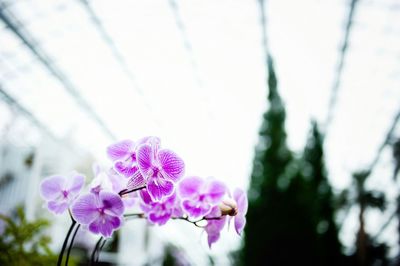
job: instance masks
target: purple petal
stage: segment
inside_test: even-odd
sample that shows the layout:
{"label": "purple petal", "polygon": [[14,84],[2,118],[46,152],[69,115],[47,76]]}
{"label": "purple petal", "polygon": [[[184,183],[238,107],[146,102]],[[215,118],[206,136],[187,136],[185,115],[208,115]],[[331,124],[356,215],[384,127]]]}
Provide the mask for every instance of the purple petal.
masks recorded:
{"label": "purple petal", "polygon": [[214,206],[209,213],[209,214],[206,215],[207,218],[212,218],[221,217],[222,215],[221,211],[219,207],[220,206]]}
{"label": "purple petal", "polygon": [[72,176],[70,180],[68,180],[69,185],[68,183],[67,191],[73,195],[78,195],[84,185],[85,181],[85,176],[84,176],[81,174],[76,174]]}
{"label": "purple petal", "polygon": [[92,233],[99,234],[99,233],[103,236],[107,238],[111,236],[114,230],[118,229],[121,225],[121,219],[118,217],[105,215],[101,215],[89,225],[89,229]]}
{"label": "purple petal", "polygon": [[210,220],[207,222],[207,226],[205,228],[206,233],[207,231],[208,239],[208,244],[211,249],[212,244],[216,242],[220,237],[220,233],[223,228],[224,228],[226,220],[226,217],[224,216],[220,218],[222,219],[216,220]]}
{"label": "purple petal", "polygon": [[122,175],[126,177],[130,177],[135,173],[136,169],[136,168],[131,161],[127,160],[129,161],[116,161],[114,165],[114,167],[115,171]]}
{"label": "purple petal", "polygon": [[78,223],[83,224],[89,224],[99,216],[98,207],[96,203],[96,197],[93,193],[89,193],[81,196],[75,201],[71,208],[71,212],[73,217]]}
{"label": "purple petal", "polygon": [[152,204],[149,205],[141,203],[140,205],[140,209],[141,208],[143,212],[147,214],[151,212],[153,208]]}
{"label": "purple petal", "polygon": [[185,178],[179,183],[178,188],[178,192],[181,198],[191,198],[199,194],[200,191],[204,184],[204,180],[199,177],[187,177]]}
{"label": "purple petal", "polygon": [[183,209],[190,217],[195,218],[196,218],[207,215],[210,211],[211,210],[211,206],[208,204],[204,202],[199,202],[188,200],[184,200],[182,203],[182,207]]}
{"label": "purple petal", "polygon": [[152,175],[152,166],[154,154],[153,150],[151,146],[147,144],[144,144],[139,147],[137,152],[138,164],[140,171],[145,179],[149,178],[150,175]]}
{"label": "purple petal", "polygon": [[99,195],[102,205],[106,213],[109,214],[116,216],[120,216],[123,214],[124,210],[124,205],[121,198],[118,194],[111,192],[105,191],[101,191]]}
{"label": "purple petal", "polygon": [[248,203],[247,194],[242,190],[238,188],[236,189],[235,190],[233,196],[235,201],[236,201],[238,208],[238,212],[243,215],[244,215],[247,213],[248,207]]}
{"label": "purple petal", "polygon": [[166,223],[171,217],[171,212],[164,212],[156,213],[154,212],[149,214],[148,219],[150,222],[155,224],[162,225],[166,224]]}
{"label": "purple petal", "polygon": [[244,215],[240,215],[240,214],[236,216],[235,215],[234,226],[235,224],[235,229],[238,235],[241,235],[242,232],[246,223],[246,219]]}
{"label": "purple petal", "polygon": [[40,192],[43,199],[48,200],[53,200],[60,196],[64,188],[65,182],[65,178],[61,176],[53,176],[45,178],[41,183],[40,186]]}
{"label": "purple petal", "polygon": [[108,174],[104,172],[100,172],[92,181],[89,186],[91,188],[91,192],[97,194],[102,190],[107,190],[112,191],[113,189],[113,185],[110,179]]}
{"label": "purple petal", "polygon": [[138,140],[136,144],[137,146],[138,147],[143,144],[152,144],[150,143],[158,144],[159,146],[160,140],[158,137],[150,136],[146,136],[148,137],[144,137]]}
{"label": "purple petal", "polygon": [[49,201],[48,204],[48,209],[54,213],[56,214],[60,214],[64,212],[68,207],[68,203],[65,201]]}
{"label": "purple petal", "polygon": [[221,201],[227,190],[225,184],[221,182],[216,180],[212,180],[209,184],[207,190],[207,197],[210,202],[214,204],[218,204]]}
{"label": "purple petal", "polygon": [[150,195],[146,189],[141,189],[139,193],[141,198],[145,204],[149,204],[153,202]]}
{"label": "purple petal", "polygon": [[166,197],[170,196],[174,191],[174,185],[172,181],[166,180],[162,178],[151,178],[148,183],[147,185],[147,189],[153,201],[159,201]]}
{"label": "purple petal", "polygon": [[118,142],[107,147],[107,154],[110,159],[114,161],[117,160],[121,159],[125,159],[126,157],[130,156],[134,148],[134,142],[130,140],[125,140]]}
{"label": "purple petal", "polygon": [[136,202],[136,198],[127,196],[125,197],[122,198],[122,199],[124,206],[126,209],[134,207],[134,206]]}
{"label": "purple petal", "polygon": [[183,216],[184,213],[180,203],[178,202],[174,205],[173,209],[172,214],[174,217],[179,217]]}
{"label": "purple petal", "polygon": [[129,180],[127,186],[127,188],[128,190],[138,188],[145,185],[146,181],[142,175],[141,173],[135,165],[135,171],[133,175]]}
{"label": "purple petal", "polygon": [[183,160],[176,154],[172,151],[164,149],[159,151],[158,155],[159,161],[163,170],[164,175],[165,174],[171,179],[175,182],[181,178],[183,176],[185,167]]}

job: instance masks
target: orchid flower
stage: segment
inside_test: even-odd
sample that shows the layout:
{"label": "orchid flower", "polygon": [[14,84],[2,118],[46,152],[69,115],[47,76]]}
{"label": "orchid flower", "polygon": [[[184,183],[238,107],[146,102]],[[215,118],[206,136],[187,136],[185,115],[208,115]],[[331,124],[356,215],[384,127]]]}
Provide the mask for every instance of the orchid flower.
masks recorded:
{"label": "orchid flower", "polygon": [[182,215],[182,212],[179,207],[178,200],[175,193],[165,198],[161,201],[157,202],[152,200],[150,195],[147,190],[141,190],[140,193],[143,202],[140,206],[146,215],[149,221],[154,224],[163,225],[173,216],[177,217]]}
{"label": "orchid flower", "polygon": [[[220,233],[223,229],[225,225],[226,221],[226,216],[222,216],[221,210],[218,206],[214,206],[210,212],[206,217],[206,218],[210,218],[210,220],[207,220],[207,225],[205,226],[205,230],[207,234],[208,242],[209,247],[211,248],[212,244],[219,240],[220,236]],[[214,219],[217,218],[219,219]]]}
{"label": "orchid flower", "polygon": [[[117,193],[129,188],[129,183],[127,179],[121,177],[114,169],[111,169],[106,172],[96,165],[95,164],[94,171],[95,177],[90,185],[90,191],[96,195],[99,195],[100,191],[104,190],[105,191],[111,191]],[[136,201],[137,195],[136,193],[130,193],[122,196],[122,200],[126,208],[131,208],[135,205]]]}
{"label": "orchid flower", "polygon": [[147,190],[153,201],[160,201],[164,198],[173,195],[175,183],[183,176],[185,167],[183,160],[178,155],[172,151],[167,149],[159,149],[158,143],[147,143],[140,146],[137,151],[138,164],[140,172],[146,181],[147,183]]}
{"label": "orchid flower", "polygon": [[[136,142],[129,140],[120,141],[111,145],[107,149],[107,154],[114,164],[112,168],[105,170],[96,165],[93,168],[95,177],[89,186],[88,193],[78,196],[84,184],[84,175],[76,174],[69,178],[61,176],[54,176],[44,179],[40,186],[41,195],[47,202],[49,210],[57,214],[61,213],[69,208],[72,218],[72,223],[63,244],[58,260],[58,265],[61,265],[64,252],[69,242],[66,264],[76,234],[80,227],[107,238],[111,237],[114,231],[121,227],[124,217],[146,218],[151,224],[163,225],[172,219],[184,220],[204,229],[207,234],[209,247],[218,240],[229,216],[229,220],[233,219],[236,232],[240,235],[246,223],[246,215],[248,206],[247,197],[243,190],[235,189],[232,199],[225,184],[213,178],[204,179],[196,176],[184,177],[185,165],[182,159],[174,152],[168,149],[162,149],[160,145],[160,139],[156,137],[145,137]],[[124,213],[127,208],[133,207],[138,200],[143,213]],[[198,225],[200,221],[207,222],[206,226]],[[71,241],[70,236],[76,226]],[[94,253],[101,245],[96,245]]]}
{"label": "orchid flower", "polygon": [[109,158],[113,161],[114,165],[114,169],[120,174],[128,178],[134,175],[138,169],[136,165],[137,165],[137,160],[136,151],[137,147],[148,142],[160,143],[160,140],[156,137],[146,137],[141,139],[136,143],[130,140],[123,140],[113,144],[107,147],[107,154]]}
{"label": "orchid flower", "polygon": [[89,231],[96,234],[100,234],[105,237],[110,237],[114,231],[120,227],[123,219],[124,205],[119,195],[115,193],[106,191],[100,191],[98,197],[92,193],[88,193],[80,196],[74,203],[71,208],[71,212],[74,219],[80,224],[88,226]]}
{"label": "orchid flower", "polygon": [[196,218],[207,215],[211,211],[212,207],[218,205],[227,191],[226,187],[223,183],[212,178],[204,179],[194,176],[184,178],[180,183],[178,187],[178,193],[181,198],[183,210],[191,217]]}
{"label": "orchid flower", "polygon": [[60,214],[67,210],[71,204],[76,198],[81,190],[84,184],[85,177],[82,175],[77,173],[68,178],[61,176],[57,175],[48,177],[43,180],[40,185],[40,192],[42,197],[47,201],[47,205],[49,210],[56,214]]}

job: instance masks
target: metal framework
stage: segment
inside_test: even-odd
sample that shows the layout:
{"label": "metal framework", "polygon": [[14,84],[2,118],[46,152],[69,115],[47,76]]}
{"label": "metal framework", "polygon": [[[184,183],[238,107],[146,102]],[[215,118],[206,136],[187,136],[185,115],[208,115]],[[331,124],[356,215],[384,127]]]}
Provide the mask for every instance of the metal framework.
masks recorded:
{"label": "metal framework", "polygon": [[110,139],[114,140],[116,139],[114,135],[111,130],[107,127],[100,117],[91,107],[88,103],[80,94],[76,88],[64,73],[53,64],[49,56],[42,50],[38,47],[37,42],[31,35],[22,28],[22,24],[17,21],[12,15],[6,13],[4,9],[0,5],[0,19],[4,22],[8,29],[16,35],[37,58],[44,66],[63,86],[66,90],[76,101],[89,115],[98,125],[103,131]]}
{"label": "metal framework", "polygon": [[175,18],[176,25],[180,32],[183,43],[188,55],[193,72],[194,78],[196,82],[200,88],[204,86],[204,84],[200,76],[198,68],[198,65],[195,59],[195,58],[192,45],[187,33],[185,25],[180,13],[178,4],[176,0],[169,0],[169,4]]}
{"label": "metal framework", "polygon": [[345,28],[344,33],[343,42],[341,47],[335,75],[333,84],[331,90],[331,95],[329,101],[328,107],[328,111],[325,123],[325,134],[327,134],[330,125],[332,121],[333,117],[334,110],[337,102],[337,97],[338,93],[341,83],[345,61],[348,49],[350,36],[354,18],[355,11],[357,6],[358,0],[351,0],[349,11]]}
{"label": "metal framework", "polygon": [[18,112],[24,116],[29,120],[39,129],[42,131],[52,139],[58,142],[58,138],[41,122],[28,110],[19,103],[16,99],[11,96],[5,91],[3,89],[0,83],[0,97],[10,106],[14,107]]}

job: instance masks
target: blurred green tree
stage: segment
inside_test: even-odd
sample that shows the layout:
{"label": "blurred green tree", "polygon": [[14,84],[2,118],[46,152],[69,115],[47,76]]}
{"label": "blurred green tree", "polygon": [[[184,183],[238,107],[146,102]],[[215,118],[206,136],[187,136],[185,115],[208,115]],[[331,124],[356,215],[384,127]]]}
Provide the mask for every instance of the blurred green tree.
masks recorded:
{"label": "blurred green tree", "polygon": [[31,265],[55,265],[57,261],[57,256],[53,254],[48,245],[51,241],[50,237],[43,234],[43,231],[50,225],[49,221],[43,219],[39,219],[31,222],[27,221],[22,207],[17,207],[15,217],[9,217],[4,215],[0,215],[0,219],[4,226],[4,231],[0,236],[0,265],[20,266]]}
{"label": "blurred green tree", "polygon": [[[377,241],[369,236],[365,229],[365,213],[368,208],[376,208],[382,211],[384,211],[386,207],[386,201],[384,193],[374,190],[367,190],[365,187],[365,182],[372,172],[368,171],[358,171],[353,174],[353,185],[346,191],[347,199],[345,203],[348,209],[351,206],[357,206],[359,210],[358,217],[359,228],[356,236],[355,253],[348,258],[349,265],[367,266],[378,265],[383,265],[381,266],[389,265],[387,254],[388,249],[386,244],[382,243],[377,243]],[[351,195],[355,195],[352,198]]]}
{"label": "blurred green tree", "polygon": [[285,126],[285,109],[278,92],[277,81],[272,60],[269,55],[267,59],[269,92],[268,96],[269,108],[265,114],[260,133],[259,143],[256,150],[249,192],[249,209],[247,217],[247,225],[245,229],[244,244],[239,264],[254,265],[338,265],[338,261],[342,261],[341,248],[337,233],[337,228],[334,221],[333,194],[326,176],[323,154],[323,139],[315,122],[302,158],[296,158],[292,152],[287,148]]}

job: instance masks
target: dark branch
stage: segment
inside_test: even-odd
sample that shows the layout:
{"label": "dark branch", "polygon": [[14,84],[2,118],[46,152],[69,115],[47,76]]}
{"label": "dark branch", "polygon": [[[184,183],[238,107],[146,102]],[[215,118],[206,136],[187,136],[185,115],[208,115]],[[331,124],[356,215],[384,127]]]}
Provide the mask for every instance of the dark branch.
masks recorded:
{"label": "dark branch", "polygon": [[140,187],[128,190],[129,189],[125,189],[119,192],[120,197],[121,196],[137,191],[141,190],[147,187],[145,186],[141,186],[143,187]]}

